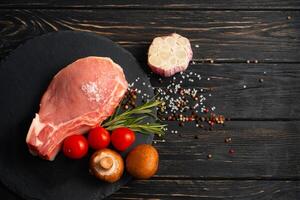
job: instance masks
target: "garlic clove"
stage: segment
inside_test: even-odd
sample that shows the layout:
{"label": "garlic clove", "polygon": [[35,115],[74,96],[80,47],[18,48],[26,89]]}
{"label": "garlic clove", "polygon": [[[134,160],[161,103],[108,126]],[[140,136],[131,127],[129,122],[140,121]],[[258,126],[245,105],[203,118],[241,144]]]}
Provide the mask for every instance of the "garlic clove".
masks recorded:
{"label": "garlic clove", "polygon": [[174,33],[168,36],[159,37],[155,38],[149,48],[148,55],[148,64],[152,71],[156,73],[166,77],[171,76],[178,72],[186,70],[188,66],[189,62],[192,58],[192,54],[193,54],[191,46],[189,40],[186,38]]}

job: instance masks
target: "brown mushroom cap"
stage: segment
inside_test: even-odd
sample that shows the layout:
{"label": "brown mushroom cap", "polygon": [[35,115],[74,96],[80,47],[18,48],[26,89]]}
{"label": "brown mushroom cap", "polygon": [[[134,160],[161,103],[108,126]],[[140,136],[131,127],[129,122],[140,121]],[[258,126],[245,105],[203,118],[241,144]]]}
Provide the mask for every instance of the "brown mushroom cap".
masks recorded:
{"label": "brown mushroom cap", "polygon": [[139,145],[130,152],[129,153],[126,159],[126,170],[133,176],[138,179],[148,179],[154,175],[158,169],[159,157],[157,150],[152,146],[147,144],[141,144],[143,145]]}
{"label": "brown mushroom cap", "polygon": [[112,183],[118,181],[121,177],[123,173],[124,169],[124,163],[122,157],[116,152],[112,150],[108,149],[103,149],[96,151],[92,156],[90,160],[90,172],[94,175],[99,179],[108,182]]}

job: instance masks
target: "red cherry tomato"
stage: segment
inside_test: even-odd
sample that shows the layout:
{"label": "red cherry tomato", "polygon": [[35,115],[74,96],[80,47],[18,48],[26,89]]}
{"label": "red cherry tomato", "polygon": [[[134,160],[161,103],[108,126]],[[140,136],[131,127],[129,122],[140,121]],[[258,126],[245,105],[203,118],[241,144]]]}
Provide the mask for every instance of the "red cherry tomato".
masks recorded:
{"label": "red cherry tomato", "polygon": [[88,140],[88,144],[89,142],[90,147],[96,150],[102,149],[107,147],[109,145],[110,141],[110,135],[108,131],[104,128],[99,126],[89,131]]}
{"label": "red cherry tomato", "polygon": [[73,135],[66,138],[63,143],[63,152],[65,156],[74,159],[79,159],[86,155],[88,151],[88,143],[85,137],[81,135]]}
{"label": "red cherry tomato", "polygon": [[129,128],[121,127],[123,128],[118,128],[113,131],[111,136],[111,140],[113,145],[117,150],[122,151],[126,150],[126,149],[134,143],[135,139],[135,133],[131,130]]}

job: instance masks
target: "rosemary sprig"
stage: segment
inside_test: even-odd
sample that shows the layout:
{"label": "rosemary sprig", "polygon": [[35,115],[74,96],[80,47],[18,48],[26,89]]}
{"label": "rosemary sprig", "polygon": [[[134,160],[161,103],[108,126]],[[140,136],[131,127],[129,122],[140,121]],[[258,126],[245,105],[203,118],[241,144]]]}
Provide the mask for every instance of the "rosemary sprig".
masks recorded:
{"label": "rosemary sprig", "polygon": [[152,100],[142,105],[123,112],[119,114],[120,108],[120,106],[117,108],[115,113],[106,121],[101,125],[106,128],[108,130],[113,130],[120,127],[126,127],[131,129],[134,131],[139,132],[143,134],[152,134],[150,133],[156,134],[160,136],[164,134],[164,130],[163,129],[166,125],[155,122],[153,123],[145,123],[144,121],[147,117],[151,117],[156,119],[157,121],[157,118],[153,109],[154,108],[162,104],[162,102],[157,100]]}

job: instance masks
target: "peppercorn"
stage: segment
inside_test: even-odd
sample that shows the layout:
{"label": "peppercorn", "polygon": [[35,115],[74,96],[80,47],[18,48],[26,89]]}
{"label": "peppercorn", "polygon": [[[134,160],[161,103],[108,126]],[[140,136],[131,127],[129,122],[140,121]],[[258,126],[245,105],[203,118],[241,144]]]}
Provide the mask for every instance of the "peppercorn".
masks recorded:
{"label": "peppercorn", "polygon": [[212,154],[208,154],[207,157],[209,159],[213,158],[212,157]]}
{"label": "peppercorn", "polygon": [[229,149],[229,153],[232,154],[236,153],[235,152],[235,150],[233,149]]}

